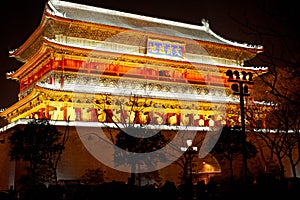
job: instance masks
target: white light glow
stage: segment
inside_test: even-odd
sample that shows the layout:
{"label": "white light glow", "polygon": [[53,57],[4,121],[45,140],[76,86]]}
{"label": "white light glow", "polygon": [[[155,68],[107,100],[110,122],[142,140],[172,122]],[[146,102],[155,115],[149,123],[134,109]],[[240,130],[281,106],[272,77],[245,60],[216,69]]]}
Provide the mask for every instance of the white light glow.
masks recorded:
{"label": "white light glow", "polygon": [[189,139],[186,141],[188,146],[189,147],[192,145],[192,141],[193,140]]}

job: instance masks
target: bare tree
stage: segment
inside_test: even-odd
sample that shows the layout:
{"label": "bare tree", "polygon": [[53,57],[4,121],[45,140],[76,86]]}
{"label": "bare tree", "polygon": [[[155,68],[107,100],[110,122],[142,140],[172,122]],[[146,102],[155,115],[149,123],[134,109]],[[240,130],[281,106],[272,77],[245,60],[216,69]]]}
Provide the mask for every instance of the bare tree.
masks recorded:
{"label": "bare tree", "polygon": [[11,143],[11,148],[9,154],[11,160],[22,160],[29,163],[29,174],[31,178],[32,187],[40,183],[49,182],[53,182],[57,184],[57,166],[64,149],[68,136],[68,126],[64,133],[59,132],[54,125],[50,124],[50,122],[46,119],[33,119],[23,128],[18,128],[8,137],[10,145]]}
{"label": "bare tree", "polygon": [[[250,106],[248,109],[248,114],[252,113],[252,115],[264,115],[264,123],[257,126],[254,134],[263,141],[264,145],[270,150],[268,157],[272,159],[271,159],[265,163],[265,170],[269,171],[269,165],[273,162],[273,155],[276,155],[276,160],[279,166],[279,176],[281,180],[285,180],[285,173],[286,167],[284,163],[284,159],[288,158],[294,177],[297,177],[296,170],[296,166],[299,162],[299,122],[298,115],[293,108],[289,102],[285,103],[281,102],[280,104],[270,104],[266,107],[260,105],[256,107],[252,106],[250,112]],[[253,120],[256,119],[253,117],[249,117]],[[266,154],[268,152],[261,150]]]}
{"label": "bare tree", "polygon": [[[193,181],[193,177],[189,177],[193,174],[193,161],[198,158],[199,158],[199,150],[204,140],[205,134],[200,132],[195,134],[197,135],[192,139],[192,143],[188,148],[187,141],[190,137],[189,136],[189,131],[187,131],[183,133],[178,133],[181,143],[181,150],[177,145],[173,146],[173,151],[180,153],[182,153],[182,157],[181,155],[178,159],[176,159],[174,163],[182,169],[182,179],[184,184],[188,184],[191,181]],[[169,154],[170,157],[173,154]]]}
{"label": "bare tree", "polygon": [[[105,127],[110,137],[111,142],[117,147],[114,154],[115,166],[126,164],[131,165],[131,181],[135,182],[137,178],[139,186],[141,183],[141,177],[142,175],[140,167],[141,165],[146,166],[149,168],[155,168],[156,160],[166,160],[167,158],[162,154],[153,154],[146,156],[142,153],[152,152],[164,147],[168,142],[171,136],[166,137],[166,134],[159,130],[155,130],[149,127],[150,121],[150,110],[153,105],[151,100],[135,96],[119,98],[113,98],[108,95],[101,101],[97,101],[96,106],[100,113],[105,114],[105,118],[104,123],[110,123],[114,124],[114,129],[107,125]],[[130,156],[132,152],[136,153],[135,155],[139,157],[139,159],[134,159]],[[113,130],[118,131],[113,134]],[[159,177],[154,178],[159,180]],[[136,176],[138,173],[138,179]],[[144,177],[147,177],[146,173]],[[123,150],[120,151],[119,148]],[[158,173],[151,173],[154,174]]]}
{"label": "bare tree", "polygon": [[[225,161],[225,160],[229,162],[230,174],[231,183],[235,182],[234,181],[234,174],[233,161],[237,159],[244,153],[243,151],[242,144],[243,140],[240,127],[238,126],[232,127],[224,126],[221,133],[220,137],[217,143],[214,147],[212,152],[215,156],[221,160]],[[255,157],[257,153],[257,149],[256,148],[251,142],[247,141],[246,142],[246,149],[247,159],[249,159]],[[247,170],[247,175],[248,177],[250,173],[248,171],[250,169],[245,169]]]}
{"label": "bare tree", "polygon": [[264,119],[266,123],[265,130],[256,133],[261,137],[272,153],[276,154],[280,167],[280,177],[284,179],[284,164],[282,160],[287,157],[293,172],[293,176],[296,176],[295,166],[299,163],[299,123],[300,117],[299,113],[300,109],[300,88],[296,86],[300,84],[300,77],[299,36],[300,31],[295,20],[299,18],[299,13],[295,6],[291,6],[292,2],[284,3],[265,0],[256,2],[258,7],[256,15],[260,16],[259,20],[251,21],[246,14],[244,18],[234,19],[243,30],[247,34],[256,42],[264,45],[264,51],[256,56],[255,59],[248,61],[247,65],[262,66],[266,66],[269,68],[268,73],[258,76],[254,86],[254,94],[252,95],[257,102],[266,102],[265,107],[272,108],[269,110],[265,110],[267,115]]}

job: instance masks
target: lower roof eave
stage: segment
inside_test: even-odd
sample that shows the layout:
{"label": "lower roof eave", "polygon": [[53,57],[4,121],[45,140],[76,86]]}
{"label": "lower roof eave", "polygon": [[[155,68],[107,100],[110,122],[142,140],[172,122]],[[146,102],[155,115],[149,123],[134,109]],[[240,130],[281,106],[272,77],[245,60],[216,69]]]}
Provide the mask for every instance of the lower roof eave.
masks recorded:
{"label": "lower roof eave", "polygon": [[[124,128],[124,124],[118,123],[117,124],[113,123],[96,122],[96,121],[92,122],[74,121],[54,120],[49,120],[49,123],[56,126],[69,127],[78,127],[103,128]],[[199,127],[193,126],[180,126],[160,125],[156,125],[152,124],[146,125],[136,124],[135,127],[138,128],[142,128],[162,130],[166,130],[195,131],[212,131],[213,128],[208,126]],[[13,128],[14,127],[21,125],[25,125],[34,120],[36,119],[27,119],[22,118],[5,126],[1,128],[0,129],[0,133],[5,132]]]}

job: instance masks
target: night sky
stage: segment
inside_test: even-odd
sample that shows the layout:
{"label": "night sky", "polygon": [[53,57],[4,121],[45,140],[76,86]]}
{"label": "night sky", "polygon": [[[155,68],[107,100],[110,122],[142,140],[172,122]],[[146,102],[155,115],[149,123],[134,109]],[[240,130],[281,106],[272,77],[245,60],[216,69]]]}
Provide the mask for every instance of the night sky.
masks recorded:
{"label": "night sky", "polygon": [[[273,30],[271,32],[282,33],[283,38],[289,38],[292,42],[292,50],[299,50],[299,37],[300,35],[298,6],[296,6],[296,1],[288,1],[254,0],[250,1],[220,0],[209,0],[205,1],[197,0],[175,0],[171,1],[161,0],[148,0],[146,1],[136,0],[69,0],[73,2],[81,3],[115,10],[176,21],[199,25],[201,25],[201,19],[204,18],[208,20],[212,30],[219,35],[229,40],[243,43],[263,45],[265,49],[274,48],[272,40],[265,40],[261,41],[257,35],[253,34],[249,28]],[[0,65],[0,83],[1,87],[0,104],[0,108],[8,107],[16,102],[19,88],[18,82],[5,79],[5,73],[18,69],[22,64],[8,57],[8,51],[15,49],[22,45],[39,25],[46,0],[10,0],[2,3],[0,17],[1,22]]]}

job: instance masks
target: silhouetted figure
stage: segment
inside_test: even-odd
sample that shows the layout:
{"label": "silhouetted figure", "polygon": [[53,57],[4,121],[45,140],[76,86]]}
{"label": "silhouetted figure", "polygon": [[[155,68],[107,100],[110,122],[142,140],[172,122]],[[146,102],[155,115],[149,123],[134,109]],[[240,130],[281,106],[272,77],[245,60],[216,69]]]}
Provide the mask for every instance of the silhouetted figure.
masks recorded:
{"label": "silhouetted figure", "polygon": [[193,185],[191,181],[186,181],[188,182],[184,184],[182,188],[182,196],[183,200],[192,200],[194,195],[194,190]]}
{"label": "silhouetted figure", "polygon": [[206,185],[208,197],[212,199],[216,197],[216,191],[217,193],[216,188],[216,184],[214,180],[215,179],[210,179],[210,180],[207,185],[207,187]]}
{"label": "silhouetted figure", "polygon": [[178,191],[174,183],[175,182],[166,181],[164,185],[163,185],[161,189],[161,193],[162,199],[175,200],[179,199],[178,198]]}
{"label": "silhouetted figure", "polygon": [[207,199],[207,195],[205,182],[206,181],[202,180],[197,183],[196,192],[196,199],[198,200],[202,199],[200,200],[204,200]]}

